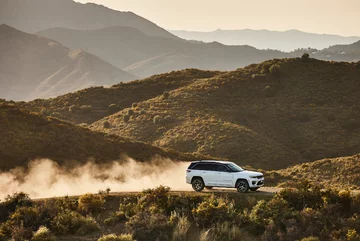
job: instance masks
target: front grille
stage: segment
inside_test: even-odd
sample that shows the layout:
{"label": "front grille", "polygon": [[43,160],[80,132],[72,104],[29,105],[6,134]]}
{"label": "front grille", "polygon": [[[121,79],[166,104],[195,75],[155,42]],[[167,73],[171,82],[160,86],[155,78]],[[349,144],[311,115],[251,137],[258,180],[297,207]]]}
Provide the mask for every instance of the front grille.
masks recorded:
{"label": "front grille", "polygon": [[262,181],[260,181],[256,184],[259,185],[263,185],[265,183]]}

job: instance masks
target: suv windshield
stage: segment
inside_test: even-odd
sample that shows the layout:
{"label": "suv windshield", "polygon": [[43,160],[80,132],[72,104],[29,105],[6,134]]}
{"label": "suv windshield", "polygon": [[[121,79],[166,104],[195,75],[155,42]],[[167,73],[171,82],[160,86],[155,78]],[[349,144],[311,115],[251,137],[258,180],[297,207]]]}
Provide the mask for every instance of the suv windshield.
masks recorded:
{"label": "suv windshield", "polygon": [[233,172],[241,172],[245,170],[243,169],[237,165],[233,163],[226,164],[226,166]]}

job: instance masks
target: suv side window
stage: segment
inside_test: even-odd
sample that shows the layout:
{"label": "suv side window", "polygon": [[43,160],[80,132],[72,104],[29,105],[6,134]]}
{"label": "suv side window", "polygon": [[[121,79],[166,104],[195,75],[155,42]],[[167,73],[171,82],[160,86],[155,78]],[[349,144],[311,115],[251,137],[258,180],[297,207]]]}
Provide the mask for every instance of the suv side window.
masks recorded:
{"label": "suv side window", "polygon": [[217,165],[209,163],[199,163],[192,168],[194,170],[214,171],[217,171]]}
{"label": "suv side window", "polygon": [[225,165],[219,164],[217,166],[217,171],[220,172],[229,172],[229,170]]}

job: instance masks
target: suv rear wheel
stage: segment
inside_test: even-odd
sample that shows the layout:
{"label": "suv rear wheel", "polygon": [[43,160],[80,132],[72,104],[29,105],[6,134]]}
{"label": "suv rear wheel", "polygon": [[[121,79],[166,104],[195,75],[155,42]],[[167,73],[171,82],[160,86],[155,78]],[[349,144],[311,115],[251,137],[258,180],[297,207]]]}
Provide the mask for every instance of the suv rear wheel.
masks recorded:
{"label": "suv rear wheel", "polygon": [[248,192],[249,188],[248,182],[245,180],[239,180],[237,181],[237,185],[236,187],[238,192],[244,193]]}
{"label": "suv rear wheel", "polygon": [[203,190],[205,186],[203,181],[202,178],[194,178],[192,181],[192,187],[195,191],[199,192]]}

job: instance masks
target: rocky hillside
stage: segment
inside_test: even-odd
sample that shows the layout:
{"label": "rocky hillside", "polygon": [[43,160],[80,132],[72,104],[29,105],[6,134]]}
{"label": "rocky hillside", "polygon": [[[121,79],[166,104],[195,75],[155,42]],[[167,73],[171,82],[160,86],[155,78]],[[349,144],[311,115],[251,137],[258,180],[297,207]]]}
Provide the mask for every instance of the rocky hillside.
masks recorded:
{"label": "rocky hillside", "polygon": [[360,100],[360,64],[327,62],[305,58],[296,59],[273,60],[209,78],[195,80],[190,84],[173,90],[168,93],[141,102],[92,124],[92,129],[143,141],[164,147],[170,147],[180,151],[208,154],[215,157],[229,159],[243,165],[245,164],[266,169],[282,168],[294,164],[329,157],[345,156],[360,152],[360,112],[358,104]]}
{"label": "rocky hillside", "polygon": [[2,102],[0,105],[0,170],[5,170],[26,165],[30,161],[37,158],[49,158],[63,165],[67,164],[72,166],[92,160],[98,163],[103,163],[107,161],[120,160],[121,157],[128,156],[140,161],[146,161],[151,160],[155,155],[171,158],[175,160],[191,160],[196,158],[189,155],[179,154],[173,151],[167,151],[157,147],[142,143],[130,141],[120,137],[107,135],[103,133],[99,133],[52,118],[45,118],[37,114],[19,108],[12,104]]}
{"label": "rocky hillside", "polygon": [[6,25],[0,25],[0,66],[0,98],[4,98],[14,100],[26,100],[56,96],[92,86],[106,85],[110,85],[124,81],[134,80],[135,76],[117,68],[97,57],[82,50],[71,50],[57,42],[52,40],[23,32]]}

